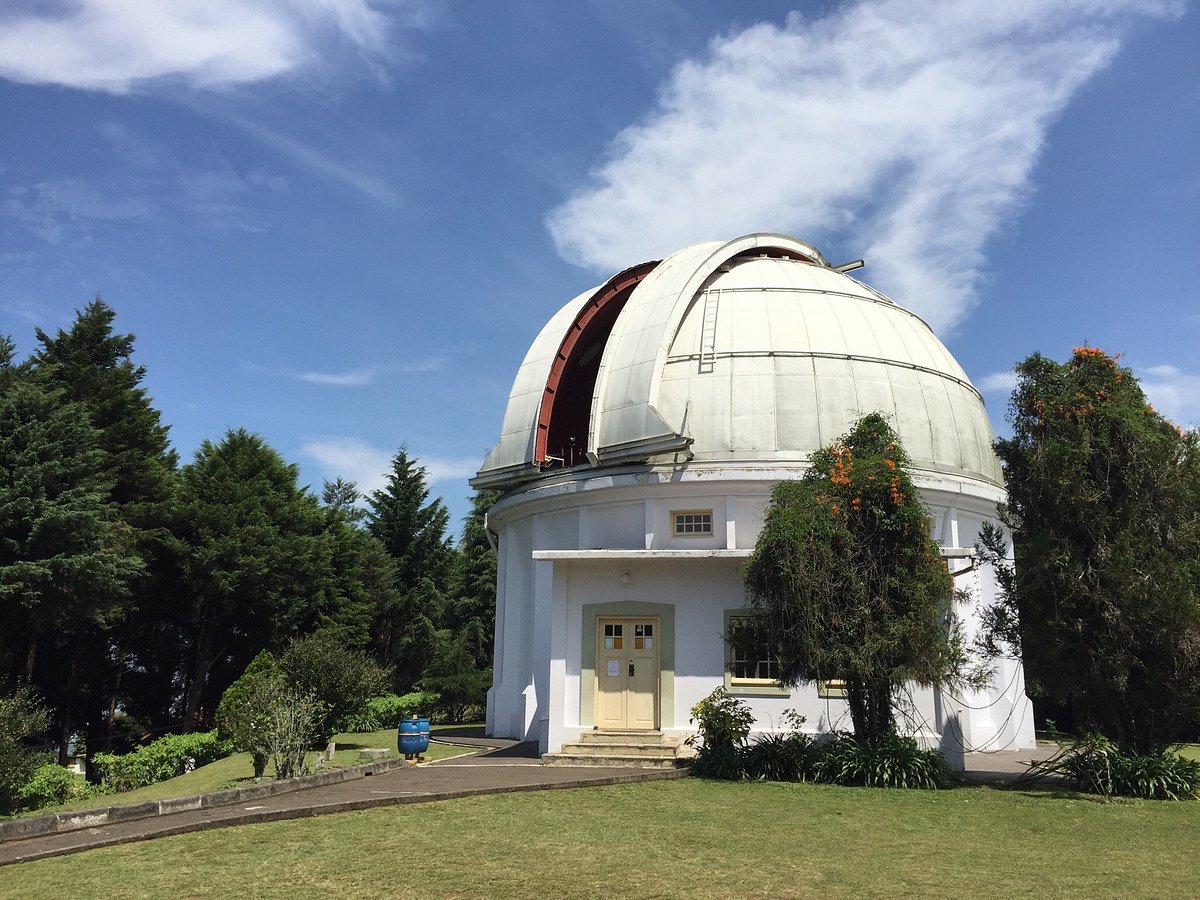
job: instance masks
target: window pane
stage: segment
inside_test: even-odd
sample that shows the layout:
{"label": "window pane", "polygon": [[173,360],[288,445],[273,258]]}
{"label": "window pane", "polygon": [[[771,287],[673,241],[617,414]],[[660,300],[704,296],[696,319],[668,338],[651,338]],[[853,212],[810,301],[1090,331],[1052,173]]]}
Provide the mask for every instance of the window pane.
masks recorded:
{"label": "window pane", "polygon": [[765,680],[778,681],[780,673],[779,662],[765,635],[751,616],[731,617],[728,637],[730,645],[731,667],[731,677],[736,680]]}

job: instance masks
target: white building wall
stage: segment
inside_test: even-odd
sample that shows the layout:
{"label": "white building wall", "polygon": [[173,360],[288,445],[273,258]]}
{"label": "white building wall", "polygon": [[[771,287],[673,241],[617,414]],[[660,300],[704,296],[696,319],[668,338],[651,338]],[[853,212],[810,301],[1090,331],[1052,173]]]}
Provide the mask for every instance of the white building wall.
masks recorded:
{"label": "white building wall", "polygon": [[[720,550],[753,548],[773,481],[764,479],[710,486],[610,481],[601,489],[588,490],[586,499],[560,490],[543,500],[498,508],[501,538],[497,638],[496,685],[489,694],[488,733],[538,740],[543,752],[553,752],[593,724],[581,718],[585,693],[594,691],[594,683],[581,684],[584,605],[631,601],[674,606],[674,701],[662,714],[665,732],[677,735],[690,734],[689,709],[724,681],[724,611],[746,606],[741,570],[745,560],[722,558],[579,559],[533,560],[534,550]],[[992,689],[964,694],[918,690],[913,693],[914,725],[924,741],[948,752],[1034,746],[1033,723],[1018,660],[999,661]],[[738,695],[754,711],[756,732],[783,728],[783,713],[792,708],[807,718],[807,729],[824,732],[851,728],[845,701],[818,698],[816,684],[802,685],[789,696]],[[937,539],[946,547],[971,547],[984,519],[994,512],[995,498],[947,491],[944,479],[926,493]],[[969,590],[972,600],[958,609],[969,638],[978,631],[978,603],[995,595],[994,575],[987,568],[958,578],[958,586]],[[711,538],[680,538],[671,534],[671,511],[712,508],[715,532]],[[951,562],[952,569],[970,564],[964,560]]]}

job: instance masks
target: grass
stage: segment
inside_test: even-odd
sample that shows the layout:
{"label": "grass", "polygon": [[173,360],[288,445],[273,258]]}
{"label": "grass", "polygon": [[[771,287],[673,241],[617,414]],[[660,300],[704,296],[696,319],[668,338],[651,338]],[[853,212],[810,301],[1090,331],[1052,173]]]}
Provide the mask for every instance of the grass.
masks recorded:
{"label": "grass", "polygon": [[[26,816],[65,811],[173,798],[253,784],[253,764],[249,753],[237,753],[183,775],[128,792],[102,795],[54,807],[48,807],[24,813]],[[396,729],[387,729],[369,733],[345,733],[334,736],[337,746],[332,767],[342,767],[362,764],[358,753],[365,748],[388,748],[396,753]],[[431,743],[429,751],[424,755],[430,759],[446,758],[469,752],[466,748]],[[309,770],[313,770],[316,753],[308,757]],[[271,778],[272,767],[269,763],[265,778]]]}
{"label": "grass", "polygon": [[724,783],[688,779],[611,787],[482,797],[197,833],[0,868],[0,896],[245,897],[611,897],[1008,896],[1200,896],[1200,859],[1193,839],[1200,825],[1200,803],[1129,801],[1108,803],[1064,793],[963,788],[945,791],[891,791],[802,784]]}

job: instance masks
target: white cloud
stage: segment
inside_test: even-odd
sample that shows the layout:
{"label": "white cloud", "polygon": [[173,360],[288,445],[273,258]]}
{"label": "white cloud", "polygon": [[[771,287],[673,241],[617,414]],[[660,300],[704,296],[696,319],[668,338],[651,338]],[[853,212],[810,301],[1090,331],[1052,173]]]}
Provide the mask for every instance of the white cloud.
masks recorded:
{"label": "white cloud", "polygon": [[987,374],[974,382],[977,388],[982,392],[989,392],[1011,394],[1017,384],[1017,375],[1011,370]]}
{"label": "white cloud", "polygon": [[482,457],[457,457],[419,456],[419,463],[426,468],[427,482],[432,483],[446,481],[466,479],[474,475],[478,470],[482,462]]}
{"label": "white cloud", "polygon": [[699,242],[763,230],[786,231],[817,243],[851,234],[871,267],[871,280],[943,330],[952,328],[975,303],[974,291],[984,271],[984,244],[1019,208],[1030,190],[1030,177],[1047,131],[1077,88],[1109,62],[1131,17],[1176,15],[1182,7],[1167,0],[1008,0],[932,4],[919,0],[864,0],[813,21],[793,12],[782,26],[762,23],[713,41],[705,58],[679,64],[660,92],[657,109],[619,134],[587,186],[550,213],[546,222],[563,257],[607,272]]}
{"label": "white cloud", "polygon": [[1158,365],[1135,369],[1143,389],[1152,405],[1167,418],[1187,428],[1200,427],[1200,374],[1185,372],[1172,365]]}
{"label": "white cloud", "polygon": [[406,374],[421,374],[443,370],[448,359],[444,357],[430,357],[430,358],[422,360],[403,366],[402,371]]}
{"label": "white cloud", "polygon": [[256,82],[324,64],[339,49],[349,49],[378,72],[403,51],[394,37],[398,27],[424,27],[431,13],[425,0],[176,0],[152,3],[141,0],[67,0],[52,4],[19,4],[0,14],[0,77],[24,83],[57,85],[122,93],[156,80],[170,79],[198,87],[217,87]]}
{"label": "white cloud", "polygon": [[86,232],[94,222],[123,221],[148,218],[153,212],[153,205],[145,198],[121,194],[117,189],[107,193],[78,178],[54,178],[30,186],[12,188],[0,204],[0,214],[11,218],[49,243],[56,244],[76,232]]}
{"label": "white cloud", "polygon": [[[332,480],[338,477],[354,481],[361,493],[366,494],[385,487],[395,451],[383,450],[355,437],[339,436],[325,436],[308,441],[301,448],[301,453],[317,463],[326,479]],[[409,457],[425,468],[427,484],[465,479],[475,474],[481,462],[481,457],[446,457],[410,453]]]}
{"label": "white cloud", "polygon": [[400,201],[396,191],[381,178],[338,161],[307,145],[227,110],[220,114],[226,121],[243,129],[290,159],[296,164],[332,181],[345,185],[386,206],[396,206]]}
{"label": "white cloud", "polygon": [[373,382],[377,374],[375,369],[369,368],[361,368],[342,372],[325,373],[321,372],[305,372],[289,373],[299,380],[310,383],[325,385],[346,387],[367,385]]}
{"label": "white cloud", "polygon": [[327,480],[333,480],[339,477],[355,482],[360,493],[368,494],[385,486],[388,472],[390,471],[393,452],[377,448],[357,438],[332,436],[309,441],[301,447],[301,453],[317,462]]}

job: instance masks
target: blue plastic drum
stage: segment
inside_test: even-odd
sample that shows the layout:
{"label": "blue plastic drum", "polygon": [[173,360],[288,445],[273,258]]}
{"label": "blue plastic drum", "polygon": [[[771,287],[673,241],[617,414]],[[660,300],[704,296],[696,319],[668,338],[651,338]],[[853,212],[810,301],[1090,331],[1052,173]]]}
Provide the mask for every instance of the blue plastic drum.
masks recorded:
{"label": "blue plastic drum", "polygon": [[399,753],[410,758],[418,754],[428,747],[428,735],[420,735],[420,725],[418,719],[402,719],[399,725],[397,743]]}
{"label": "blue plastic drum", "polygon": [[428,751],[430,735],[430,722],[428,717],[420,717],[416,719],[418,726],[418,733],[420,737],[420,743],[419,752],[423,753]]}

